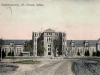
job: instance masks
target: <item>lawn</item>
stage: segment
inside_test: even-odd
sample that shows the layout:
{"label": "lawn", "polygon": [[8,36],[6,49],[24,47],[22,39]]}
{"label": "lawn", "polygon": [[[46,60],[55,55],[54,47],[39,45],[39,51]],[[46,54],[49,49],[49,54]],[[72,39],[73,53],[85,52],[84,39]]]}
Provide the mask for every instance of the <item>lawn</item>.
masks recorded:
{"label": "lawn", "polygon": [[91,59],[96,58],[100,58],[100,57],[94,56],[82,56],[76,57],[72,56],[74,57],[64,57],[64,59],[84,59],[91,58],[89,59],[93,58]]}
{"label": "lawn", "polygon": [[20,61],[13,62],[15,63],[26,64],[39,64],[40,62],[41,61],[37,61],[29,60],[24,60]]}
{"label": "lawn", "polygon": [[38,57],[26,56],[13,56],[15,57],[11,56],[8,56],[3,59],[34,59],[41,58],[43,57]]}

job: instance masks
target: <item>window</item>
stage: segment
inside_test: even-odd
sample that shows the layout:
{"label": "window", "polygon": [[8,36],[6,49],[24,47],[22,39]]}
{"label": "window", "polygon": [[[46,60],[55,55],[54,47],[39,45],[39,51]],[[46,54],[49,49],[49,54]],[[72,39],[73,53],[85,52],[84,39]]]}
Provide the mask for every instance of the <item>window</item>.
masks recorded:
{"label": "window", "polygon": [[47,38],[47,42],[50,41],[52,41],[52,38]]}
{"label": "window", "polygon": [[51,48],[51,43],[50,46]]}
{"label": "window", "polygon": [[50,37],[49,40],[50,42]]}
{"label": "window", "polygon": [[35,35],[36,37],[36,32]]}
{"label": "window", "polygon": [[17,48],[17,53],[21,53],[21,48]]}
{"label": "window", "polygon": [[47,37],[47,41],[48,43],[48,39]]}
{"label": "window", "polygon": [[49,52],[49,47],[48,50]]}
{"label": "window", "polygon": [[50,36],[50,33],[49,34]]}
{"label": "window", "polygon": [[48,46],[49,48],[49,45]]}
{"label": "window", "polygon": [[48,55],[51,55],[51,52],[48,52]]}
{"label": "window", "polygon": [[51,52],[51,47],[50,50]]}
{"label": "window", "polygon": [[51,44],[48,44],[48,47],[51,47]]}

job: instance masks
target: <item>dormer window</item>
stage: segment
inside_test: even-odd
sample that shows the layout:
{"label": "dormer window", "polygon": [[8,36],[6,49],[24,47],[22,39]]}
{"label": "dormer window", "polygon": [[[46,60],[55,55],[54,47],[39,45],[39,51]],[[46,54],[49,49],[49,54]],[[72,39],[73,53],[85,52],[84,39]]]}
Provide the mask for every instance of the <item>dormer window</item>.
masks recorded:
{"label": "dormer window", "polygon": [[50,36],[50,33],[49,34]]}
{"label": "dormer window", "polygon": [[85,44],[87,48],[88,44],[88,43]]}
{"label": "dormer window", "polygon": [[10,46],[13,47],[13,43],[10,43]]}
{"label": "dormer window", "polygon": [[13,43],[12,46],[13,48]]}

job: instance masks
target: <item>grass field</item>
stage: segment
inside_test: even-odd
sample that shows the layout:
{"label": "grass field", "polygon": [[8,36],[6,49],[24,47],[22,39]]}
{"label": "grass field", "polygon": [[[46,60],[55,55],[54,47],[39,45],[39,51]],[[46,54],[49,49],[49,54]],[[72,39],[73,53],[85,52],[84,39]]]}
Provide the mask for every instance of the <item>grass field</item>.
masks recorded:
{"label": "grass field", "polygon": [[24,60],[20,61],[17,61],[13,63],[25,64],[36,64],[40,63],[40,61],[36,61],[30,60]]}
{"label": "grass field", "polygon": [[94,56],[82,56],[78,57],[64,57],[64,59],[80,59],[91,58],[89,59],[93,58],[91,59],[96,58],[100,58],[100,57]]}
{"label": "grass field", "polygon": [[13,56],[15,57],[11,56],[7,57],[9,56],[5,57],[4,59],[34,59],[41,58],[43,57],[38,57],[26,56]]}

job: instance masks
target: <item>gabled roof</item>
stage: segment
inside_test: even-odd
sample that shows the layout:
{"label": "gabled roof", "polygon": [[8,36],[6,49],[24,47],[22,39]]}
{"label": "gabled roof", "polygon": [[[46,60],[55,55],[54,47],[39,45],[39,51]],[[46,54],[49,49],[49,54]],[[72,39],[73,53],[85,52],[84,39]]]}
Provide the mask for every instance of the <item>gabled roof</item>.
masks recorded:
{"label": "gabled roof", "polygon": [[[74,40],[75,44],[79,44],[80,45],[81,43],[81,46],[84,42],[84,40]],[[68,46],[71,42],[71,40],[67,40],[67,41]]]}
{"label": "gabled roof", "polygon": [[[83,45],[85,40],[74,40],[76,45]],[[90,46],[91,45],[96,45],[97,41],[98,40],[87,40]],[[71,41],[72,40],[67,40],[67,45],[70,45]]]}
{"label": "gabled roof", "polygon": [[45,32],[55,32],[55,30],[53,30],[50,28],[44,31]]}
{"label": "gabled roof", "polygon": [[97,40],[88,40],[89,44],[92,45],[96,45],[97,44]]}
{"label": "gabled roof", "polygon": [[20,45],[24,44],[25,41],[31,41],[29,40],[3,40],[3,45],[9,45],[9,44],[14,42],[15,45]]}

